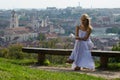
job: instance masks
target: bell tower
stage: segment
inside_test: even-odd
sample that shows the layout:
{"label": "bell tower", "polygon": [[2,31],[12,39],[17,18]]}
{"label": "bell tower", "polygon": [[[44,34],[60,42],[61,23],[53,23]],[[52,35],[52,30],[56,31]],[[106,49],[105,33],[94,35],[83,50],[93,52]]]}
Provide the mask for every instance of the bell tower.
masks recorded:
{"label": "bell tower", "polygon": [[10,26],[10,28],[15,28],[20,26],[17,24],[19,24],[18,21],[18,17],[15,11],[13,10],[11,13]]}

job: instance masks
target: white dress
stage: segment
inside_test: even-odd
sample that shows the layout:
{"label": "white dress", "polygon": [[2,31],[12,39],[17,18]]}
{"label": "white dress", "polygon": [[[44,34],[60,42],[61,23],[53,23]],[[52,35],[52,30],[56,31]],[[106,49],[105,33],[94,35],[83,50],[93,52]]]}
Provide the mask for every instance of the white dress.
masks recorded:
{"label": "white dress", "polygon": [[[74,61],[72,65],[73,70],[76,66],[81,67],[92,69],[96,68],[95,67],[94,63],[93,58],[91,55],[90,49],[93,47],[93,44],[90,38],[89,37],[87,41],[75,40],[75,43],[74,48],[70,56],[69,55],[69,59],[75,60]],[[86,31],[79,30],[79,37],[81,37],[81,38],[85,36],[86,35]]]}

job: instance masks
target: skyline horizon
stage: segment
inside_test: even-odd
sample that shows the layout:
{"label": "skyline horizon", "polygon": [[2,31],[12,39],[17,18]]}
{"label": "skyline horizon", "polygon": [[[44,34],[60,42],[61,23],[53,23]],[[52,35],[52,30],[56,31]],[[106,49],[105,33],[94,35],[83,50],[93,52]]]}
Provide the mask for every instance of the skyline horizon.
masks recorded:
{"label": "skyline horizon", "polygon": [[46,0],[34,0],[36,1],[30,0],[32,1],[28,0],[0,0],[0,9],[46,9],[48,7],[54,7],[62,9],[62,8],[73,7],[77,7],[79,6],[83,8],[94,8],[92,9],[97,8],[120,8],[120,4],[119,6],[120,0],[113,0],[115,1],[109,0],[100,0],[102,1],[94,0],[59,0],[61,1],[55,0],[48,0],[50,1]]}
{"label": "skyline horizon", "polygon": [[[49,6],[45,8],[15,8],[2,9],[0,7],[0,10],[11,10],[24,9],[36,9],[40,10],[44,9],[42,10],[49,8],[53,8],[51,7],[53,6]],[[80,7],[83,9],[120,9],[118,8],[86,8]],[[68,7],[61,8],[55,7],[57,9],[63,9],[71,7],[72,9],[72,6],[66,6]],[[75,8],[79,6],[74,6]],[[53,7],[54,9],[54,5]]]}
{"label": "skyline horizon", "polygon": [[[29,8],[6,8],[8,9],[4,8],[0,8],[0,10],[7,10],[20,9],[42,9],[53,8],[51,7],[55,8],[54,7],[57,9],[63,9],[71,7],[72,8],[73,7],[77,8],[75,7],[80,7],[78,6],[69,6],[62,8],[57,7],[53,6],[48,6],[44,8],[35,8],[37,7]],[[88,8],[84,8],[80,6],[82,9],[120,9],[116,7],[112,8],[92,8],[94,7]]]}

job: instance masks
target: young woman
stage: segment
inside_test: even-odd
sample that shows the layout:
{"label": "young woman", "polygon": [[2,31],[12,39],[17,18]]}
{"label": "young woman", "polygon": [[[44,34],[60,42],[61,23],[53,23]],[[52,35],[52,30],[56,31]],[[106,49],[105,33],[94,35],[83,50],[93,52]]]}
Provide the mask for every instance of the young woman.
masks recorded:
{"label": "young woman", "polygon": [[95,68],[94,62],[92,56],[91,57],[91,52],[90,50],[93,46],[93,44],[90,38],[90,35],[92,30],[92,26],[90,24],[90,19],[88,15],[87,14],[83,14],[81,18],[80,17],[81,25],[77,26],[76,29],[76,33],[75,31],[76,35],[76,38],[74,48],[70,56],[69,55],[69,60],[68,58],[67,63],[73,63],[72,66],[73,69],[76,70],[80,70],[82,68],[86,68],[92,70],[96,69]]}

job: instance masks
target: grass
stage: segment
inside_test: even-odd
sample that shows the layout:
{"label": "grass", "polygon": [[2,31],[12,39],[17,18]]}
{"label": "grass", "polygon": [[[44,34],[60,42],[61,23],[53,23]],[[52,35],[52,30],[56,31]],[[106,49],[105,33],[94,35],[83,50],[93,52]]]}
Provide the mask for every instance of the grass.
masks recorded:
{"label": "grass", "polygon": [[74,72],[57,72],[42,70],[37,69],[33,68],[29,68],[27,65],[35,62],[35,60],[15,60],[0,58],[0,80],[105,80],[105,79],[98,77],[91,76],[84,74],[82,74]]}
{"label": "grass", "polygon": [[108,70],[115,71],[120,71],[120,63],[109,63],[108,66]]}
{"label": "grass", "polygon": [[[120,71],[120,62],[117,62],[111,63],[109,61],[107,69],[104,70],[115,71]],[[95,63],[96,69],[99,69],[100,63],[101,62],[97,61]]]}

